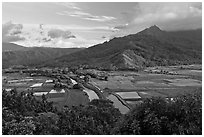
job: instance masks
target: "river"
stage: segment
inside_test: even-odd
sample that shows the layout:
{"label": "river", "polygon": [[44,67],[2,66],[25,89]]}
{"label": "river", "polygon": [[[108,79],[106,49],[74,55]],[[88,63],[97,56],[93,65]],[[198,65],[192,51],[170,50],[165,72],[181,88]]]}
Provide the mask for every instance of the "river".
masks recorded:
{"label": "river", "polygon": [[[99,99],[98,95],[92,90],[88,89],[89,88],[84,88],[83,91],[87,93],[89,97],[89,100],[92,101],[94,99]],[[73,84],[77,84],[77,82],[71,78],[71,80]]]}
{"label": "river", "polygon": [[119,109],[122,114],[126,114],[129,110],[129,108],[122,104],[120,100],[115,96],[111,94],[111,96],[110,94],[107,98],[113,102],[114,107]]}

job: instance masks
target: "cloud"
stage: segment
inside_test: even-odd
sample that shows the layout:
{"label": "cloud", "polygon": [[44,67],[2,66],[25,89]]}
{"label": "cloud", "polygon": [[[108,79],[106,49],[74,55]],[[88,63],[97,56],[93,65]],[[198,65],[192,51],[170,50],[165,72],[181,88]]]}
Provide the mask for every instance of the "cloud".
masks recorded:
{"label": "cloud", "polygon": [[68,11],[64,11],[62,12],[58,12],[55,14],[62,15],[66,15],[64,16],[68,15],[66,16],[76,17],[87,20],[102,22],[111,21],[116,19],[115,17],[109,16],[99,16],[93,15],[89,13],[81,11],[74,11],[70,12]]}
{"label": "cloud", "polygon": [[[54,38],[50,39],[46,37],[41,38],[40,36],[36,37],[36,34],[34,39],[33,37],[35,36],[31,36],[32,38],[33,39],[28,39],[21,41],[14,42],[14,43],[25,46],[30,47],[36,46],[37,47],[50,47],[67,48],[74,48],[79,47],[77,48],[85,47],[89,47],[94,45],[106,41],[104,40],[90,39],[86,39],[77,35],[76,38],[64,39],[62,37]],[[32,35],[31,33],[30,35]]]}
{"label": "cloud", "polygon": [[61,5],[73,10],[74,11],[69,12],[71,11],[64,11],[56,12],[57,15],[64,16],[78,17],[79,18],[92,21],[103,22],[111,21],[116,19],[115,17],[102,15],[102,16],[93,15],[90,13],[84,12],[83,9],[79,8],[77,4],[78,3],[72,3],[68,2],[70,3],[57,3],[57,5]]}
{"label": "cloud", "polygon": [[169,31],[170,30],[184,30],[201,28],[202,26],[202,3],[200,2],[193,2],[189,3],[181,2],[173,2],[175,3],[167,2],[160,3],[158,2],[151,3],[147,2],[143,2],[145,3],[139,3],[135,6],[134,11],[135,12],[123,12],[121,13],[123,20],[124,24],[118,25],[117,24],[114,28],[119,30],[112,36],[122,36],[127,35],[133,33],[135,33],[153,25],[158,25],[161,29]]}
{"label": "cloud", "polygon": [[129,24],[127,22],[126,24],[118,25],[113,28],[113,30],[119,31],[118,30],[126,29]]}
{"label": "cloud", "polygon": [[60,37],[64,39],[75,38],[77,38],[73,35],[72,34],[70,31],[66,30],[65,31],[58,29],[52,29],[48,31],[48,36],[50,36],[52,38],[60,38]]}
{"label": "cloud", "polygon": [[[138,10],[136,7],[134,10],[130,12],[131,11],[127,12],[122,12],[120,13],[122,17],[122,21],[126,23],[128,23],[132,22],[132,19],[133,21],[135,17],[138,13],[137,9]],[[140,4],[135,4],[138,5]]]}
{"label": "cloud", "polygon": [[140,15],[135,18],[134,21],[134,22],[140,24],[138,23],[150,22],[154,23],[161,22],[165,22],[173,20],[181,20],[186,18],[190,18],[196,16],[201,16],[202,14],[202,13],[201,9],[196,8],[193,4],[187,3],[141,3],[140,6]]}
{"label": "cloud", "polygon": [[81,10],[80,6],[79,8],[77,4],[77,3],[70,2],[64,3],[66,2],[60,2],[55,4],[60,5],[66,7],[70,9],[79,10]]}
{"label": "cloud", "polygon": [[103,36],[100,38],[105,39],[106,39],[106,36]]}
{"label": "cloud", "polygon": [[[10,32],[15,33],[16,38],[20,38],[20,39],[9,41],[23,46],[30,47],[36,46],[39,47],[57,47],[64,48],[83,47],[88,47],[105,41],[104,39],[100,38],[99,39],[95,38],[85,38],[80,35],[82,33],[77,34],[73,34],[72,31],[69,30],[70,26],[56,25],[52,25],[32,24],[23,24],[22,30],[20,25],[13,25],[15,26],[6,24],[3,28],[7,28],[8,29],[3,29],[4,31],[2,32]],[[88,27],[81,27],[86,31],[95,31]],[[103,29],[103,27],[97,27],[93,29]],[[21,30],[18,34],[19,29]]]}
{"label": "cloud", "polygon": [[69,26],[65,26],[63,27],[71,30],[77,30],[89,32],[95,31],[102,32],[108,32],[115,31],[117,30],[112,27],[108,26],[90,26],[92,27],[85,26],[75,25],[71,25]]}
{"label": "cloud", "polygon": [[[76,31],[79,32],[97,32],[95,31],[103,33],[106,32],[110,32],[115,31],[117,30],[113,28],[115,27],[108,26],[102,25],[104,26],[85,26],[79,25],[73,24],[75,25],[45,25],[44,28],[51,30],[54,28],[56,29],[63,30],[73,31],[76,32]],[[32,28],[32,25],[31,26]]]}
{"label": "cloud", "polygon": [[8,22],[2,25],[2,42],[13,42],[21,40],[25,39],[21,37],[17,34],[20,34],[22,32],[23,26],[22,24],[14,24],[10,21],[11,22]]}
{"label": "cloud", "polygon": [[88,47],[104,42],[105,40],[90,39],[86,39],[77,35],[77,38],[73,39],[65,40],[58,39],[60,40],[55,41],[54,45],[56,46],[54,47],[61,47],[66,48],[70,47],[68,48],[75,47],[81,47],[79,48],[84,47]]}
{"label": "cloud", "polygon": [[190,4],[191,6],[200,10],[202,10],[202,3],[200,2],[191,2]]}

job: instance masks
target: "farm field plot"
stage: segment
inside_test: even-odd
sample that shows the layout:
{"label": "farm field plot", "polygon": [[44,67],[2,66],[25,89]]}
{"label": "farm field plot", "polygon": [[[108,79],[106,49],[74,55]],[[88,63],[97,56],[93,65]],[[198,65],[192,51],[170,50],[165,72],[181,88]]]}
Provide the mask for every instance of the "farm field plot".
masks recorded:
{"label": "farm field plot", "polygon": [[77,89],[71,89],[69,90],[61,90],[61,92],[59,91],[53,90],[46,95],[46,96],[48,99],[48,101],[52,101],[54,105],[55,106],[59,109],[62,109],[64,105],[65,106],[70,106],[68,107],[77,106],[81,104],[82,105],[88,104],[86,103],[90,102],[89,97],[85,92]]}
{"label": "farm field plot", "polygon": [[[110,92],[112,94],[105,97],[111,100],[112,100],[115,107],[119,108],[122,113],[126,113],[130,110],[124,104],[131,106],[140,102],[140,100],[144,98],[159,97],[165,98],[170,97],[174,97],[188,93],[193,93],[196,89],[201,91],[202,87],[202,72],[199,67],[195,69],[192,68],[192,66],[181,69],[175,66],[172,66],[167,68],[163,67],[151,68],[154,69],[161,69],[171,71],[176,71],[175,75],[165,74],[161,74],[151,73],[143,71],[139,72],[127,71],[112,71],[106,72],[108,76],[108,81],[100,80],[96,78],[90,78],[89,82],[95,86],[100,88],[103,92],[102,94],[105,96],[105,94]],[[33,77],[23,74],[7,74],[3,75],[3,79],[2,84],[3,88],[8,89],[17,88],[17,91],[33,92],[36,97],[40,98],[44,94],[48,99],[48,101],[53,101],[54,105],[59,109],[60,109],[65,105],[70,107],[82,104],[84,105],[94,99],[99,99],[98,95],[93,91],[86,88],[83,91],[78,89],[72,89],[66,90],[58,89],[54,88],[54,84],[52,79],[48,77],[39,76]],[[75,80],[71,79],[72,83],[74,84],[78,83]]]}
{"label": "farm field plot", "polygon": [[54,88],[54,85],[56,84],[52,83],[44,83],[42,87],[45,88]]}
{"label": "farm field plot", "polygon": [[138,92],[139,96],[141,96],[141,98],[145,98],[158,97],[167,97],[169,96],[158,92],[154,90],[150,90],[152,91],[142,92]]}
{"label": "farm field plot", "polygon": [[138,94],[137,92],[116,92],[116,94],[117,94],[123,98],[124,99],[137,98],[141,98]]}
{"label": "farm field plot", "polygon": [[155,90],[155,92],[165,95],[168,97],[175,97],[180,95],[194,93],[192,92],[198,91],[202,91],[202,88],[200,87],[182,87],[180,88],[170,88],[163,90],[165,89],[159,89]]}
{"label": "farm field plot", "polygon": [[[119,96],[125,100],[130,103],[130,105],[135,103],[137,102],[133,100],[139,98],[161,97],[167,98],[165,97],[174,97],[185,94],[189,93],[193,93],[196,90],[201,90],[202,86],[202,71],[198,65],[195,69],[193,66],[188,67],[186,66],[180,70],[180,66],[171,66],[169,67],[159,67],[156,69],[161,69],[171,71],[176,71],[175,75],[165,74],[160,74],[141,72],[130,72],[126,71],[120,72],[122,71],[109,72],[108,75],[108,81],[104,81],[93,78],[91,78],[91,83],[92,83],[102,89],[108,88],[108,90],[114,92],[119,95]],[[137,96],[133,95],[135,92]]]}
{"label": "farm field plot", "polygon": [[177,86],[202,86],[202,82],[198,80],[190,79],[175,79],[171,80],[173,79],[167,79],[169,80],[165,80],[169,82],[169,84]]}
{"label": "farm field plot", "polygon": [[91,79],[91,81],[93,84],[98,86],[102,89],[106,88],[113,89],[134,89],[138,87],[135,87],[133,83],[132,84],[131,80],[128,79],[128,77],[119,76],[115,77],[116,76],[112,76],[107,80],[109,81],[102,81],[95,79]]}
{"label": "farm field plot", "polygon": [[63,97],[58,97],[54,98],[49,98],[46,100],[54,102],[56,105],[58,102],[62,102],[66,99]]}
{"label": "farm field plot", "polygon": [[38,96],[42,96],[44,94],[45,95],[49,93],[47,92],[35,92],[34,95]]}
{"label": "farm field plot", "polygon": [[[53,80],[48,77],[37,76],[33,77],[29,77],[28,75],[16,73],[12,73],[14,74],[4,74],[3,76],[3,80],[2,82],[3,88],[9,90],[13,88],[17,88],[15,89],[20,92],[22,91],[31,92],[37,97],[35,98],[41,99],[41,96],[44,94],[48,100],[48,101],[52,101],[54,105],[55,106],[59,109],[60,109],[64,106],[76,106],[82,104],[84,105],[94,99],[98,99],[98,97],[95,92],[92,91],[88,89],[85,89],[85,91],[78,90],[74,89],[66,90],[68,89],[55,88],[54,85]],[[73,80],[72,81],[75,85],[77,82]]]}
{"label": "farm field plot", "polygon": [[65,93],[65,90],[64,89],[56,90],[57,89],[53,89],[48,93]]}
{"label": "farm field plot", "polygon": [[11,89],[15,88],[18,92],[23,92],[21,91],[28,92],[32,92],[37,96],[41,96],[42,94],[46,94],[45,95],[49,92],[54,88],[54,83],[45,83],[46,81],[50,79],[50,78],[42,76],[31,77],[26,74],[17,73],[13,73],[11,74],[3,74],[2,87],[4,89]]}
{"label": "farm field plot", "polygon": [[33,84],[31,87],[30,85],[31,88],[40,87],[44,84],[42,83],[37,83]]}
{"label": "farm field plot", "polygon": [[90,102],[88,95],[83,91],[76,89],[72,89],[68,91],[65,97],[66,98],[66,102],[65,100],[64,105],[71,106],[69,107],[73,106],[77,106],[81,104],[82,105],[84,105],[88,103],[89,102]]}
{"label": "farm field plot", "polygon": [[202,80],[202,70],[181,70],[177,71],[178,74],[183,75],[190,76],[188,77],[194,78],[200,80]]}
{"label": "farm field plot", "polygon": [[144,74],[141,76],[127,76],[129,77],[120,76],[114,77],[116,76],[110,76],[108,80],[109,81],[102,81],[95,79],[92,78],[91,81],[94,84],[98,86],[102,89],[108,88],[111,89],[119,89],[136,90],[150,88],[169,88],[175,85],[170,85],[169,82],[163,81],[166,79],[170,79],[181,78],[179,77],[175,77],[171,76],[171,77],[159,74],[158,73],[158,77],[156,74],[148,76],[150,74]]}

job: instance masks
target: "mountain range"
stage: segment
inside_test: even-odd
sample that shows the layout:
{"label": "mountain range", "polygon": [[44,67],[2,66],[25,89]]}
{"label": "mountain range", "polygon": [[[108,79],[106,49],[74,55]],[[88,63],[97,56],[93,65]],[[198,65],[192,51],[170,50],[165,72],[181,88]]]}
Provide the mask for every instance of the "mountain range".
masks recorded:
{"label": "mountain range", "polygon": [[13,43],[9,43],[3,42],[2,45],[2,50],[3,52],[10,51],[23,51],[27,49],[26,47],[18,45]]}
{"label": "mountain range", "polygon": [[32,66],[36,66],[45,62],[49,60],[56,59],[54,58],[58,57],[82,50],[84,48],[56,48],[38,47],[24,47],[16,44],[10,43],[2,43],[2,68],[6,68],[10,67],[14,65],[19,65]]}
{"label": "mountain range", "polygon": [[124,37],[115,38],[106,43],[96,45],[78,52],[67,55],[62,56],[51,61],[52,63],[60,65],[69,66],[82,64],[87,65],[94,67],[100,67],[110,69],[108,68],[125,69],[129,69],[142,68],[147,66],[166,65],[190,64],[195,63],[202,63],[202,30],[200,29],[195,30],[177,31],[172,32],[162,31],[158,26],[152,26],[136,34],[132,34]]}
{"label": "mountain range", "polygon": [[3,51],[3,66],[10,66],[11,64],[15,64],[32,65],[39,64],[42,66],[68,66],[83,65],[87,65],[91,67],[100,67],[108,69],[135,69],[142,68],[147,66],[168,65],[189,64],[198,63],[202,63],[202,29],[192,30],[174,31],[170,32],[161,30],[160,28],[154,25],[138,33],[122,37],[114,38],[107,42],[102,43],[85,49],[70,49],[46,48],[30,48],[29,50],[11,51]]}

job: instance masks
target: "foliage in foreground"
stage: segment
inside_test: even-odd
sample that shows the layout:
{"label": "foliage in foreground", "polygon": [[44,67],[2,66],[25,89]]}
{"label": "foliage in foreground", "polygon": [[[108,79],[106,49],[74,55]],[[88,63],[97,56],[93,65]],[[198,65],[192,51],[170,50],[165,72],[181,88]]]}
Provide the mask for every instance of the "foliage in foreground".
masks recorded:
{"label": "foliage in foreground", "polygon": [[152,134],[202,134],[202,96],[200,92],[195,92],[197,93],[178,97],[173,99],[152,98],[144,100],[144,102],[133,109],[127,114],[123,115],[114,107],[112,102],[108,100],[94,100],[85,106],[70,107],[65,107],[62,111],[58,111],[54,108],[52,103],[47,101],[44,97],[40,100],[36,100],[35,95],[22,93],[18,95],[15,90],[10,92],[3,91],[2,96],[2,103],[3,107],[2,112],[2,130],[4,135],[10,134],[11,135],[22,135],[27,134],[31,135],[34,134],[38,135],[57,134],[124,134],[145,134],[149,135]]}
{"label": "foliage in foreground", "polygon": [[145,100],[142,104],[137,106],[129,113],[119,120],[117,126],[112,130],[112,134],[140,134],[144,135],[161,134],[159,135],[172,134],[182,135],[189,134],[202,134],[202,97],[201,93],[194,93],[196,94],[191,94],[182,96],[172,99],[153,98]]}

